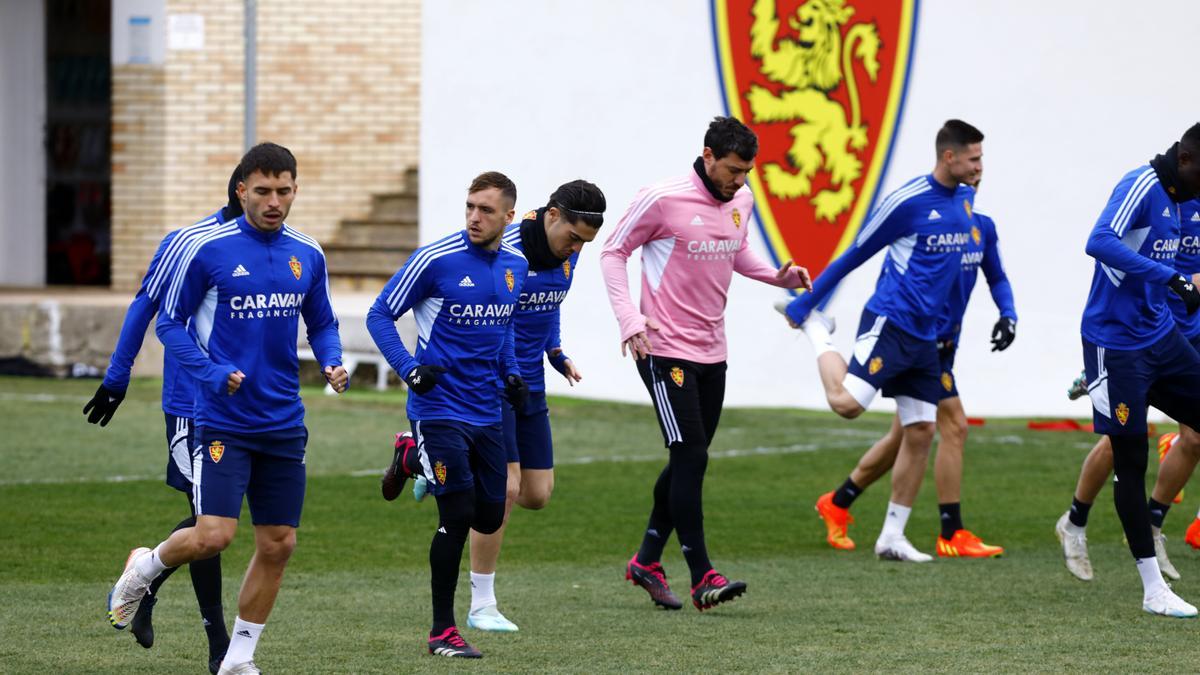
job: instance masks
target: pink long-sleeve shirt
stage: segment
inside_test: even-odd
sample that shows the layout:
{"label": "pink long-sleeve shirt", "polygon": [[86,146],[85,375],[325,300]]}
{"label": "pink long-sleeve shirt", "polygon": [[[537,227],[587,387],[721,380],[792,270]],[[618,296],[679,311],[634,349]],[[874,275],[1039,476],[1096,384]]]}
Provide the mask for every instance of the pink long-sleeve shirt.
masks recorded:
{"label": "pink long-sleeve shirt", "polygon": [[[622,341],[646,330],[653,354],[701,363],[719,363],[728,358],[723,319],[732,272],[772,285],[792,288],[800,286],[799,276],[790,273],[782,283],[776,279],[776,269],[749,249],[747,234],[753,199],[750,189],[744,185],[728,203],[716,200],[695,172],[642,189],[603,246],[600,262],[609,297],[620,327]],[[642,278],[640,310],[631,301],[626,263],[636,248],[642,247]],[[652,318],[661,326],[661,330],[647,330],[646,317]]]}

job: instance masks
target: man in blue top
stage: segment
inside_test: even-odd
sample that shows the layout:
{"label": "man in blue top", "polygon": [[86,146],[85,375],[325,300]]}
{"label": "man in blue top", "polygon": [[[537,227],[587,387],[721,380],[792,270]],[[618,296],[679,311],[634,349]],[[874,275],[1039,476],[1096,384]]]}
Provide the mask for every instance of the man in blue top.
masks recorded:
{"label": "man in blue top", "polygon": [[[240,174],[236,168],[229,181],[227,205],[189,228],[173,231],[163,239],[148,267],[141,286],[128,310],[103,382],[83,410],[90,423],[106,426],[125,396],[133,363],[141,347],[147,328],[159,309],[171,261],[178,259],[182,247],[171,245],[180,234],[202,228],[209,230],[242,214],[242,207],[236,192]],[[195,512],[191,502],[194,437],[193,406],[195,387],[190,375],[181,370],[171,352],[165,352],[163,367],[162,407],[166,423],[167,450],[166,483],[188,496],[190,515],[176,526],[176,530],[195,526]],[[216,673],[229,641],[224,622],[221,600],[221,568],[219,554],[207,559],[193,561],[188,565],[209,645],[209,671]],[[139,644],[146,648],[152,647],[154,639],[152,612],[159,588],[177,568],[168,568],[152,582],[131,623],[131,631]]]}
{"label": "man in blue top", "polygon": [[1200,123],[1189,128],[1178,143],[1146,164],[1126,174],[1116,187],[1087,240],[1086,252],[1097,261],[1081,326],[1085,368],[1095,431],[1108,437],[1112,449],[1115,505],[1143,583],[1143,609],[1149,613],[1177,617],[1196,617],[1197,610],[1174,593],[1164,582],[1156,556],[1144,482],[1148,450],[1146,413],[1150,404],[1191,429],[1200,428],[1200,356],[1177,326],[1166,300],[1172,292],[1182,300],[1186,317],[1200,308],[1200,293],[1190,278],[1176,270],[1176,255],[1181,239],[1180,205],[1200,195]]}
{"label": "man in blue top", "polygon": [[[935,482],[937,487],[941,528],[936,547],[939,557],[995,557],[1003,554],[1003,547],[987,545],[963,526],[960,501],[964,447],[968,428],[953,369],[964,314],[979,271],[983,272],[1000,315],[992,331],[992,351],[1003,351],[1014,341],[1017,320],[1012,291],[1001,260],[995,224],[990,217],[974,210],[970,239],[961,257],[961,274],[938,317],[937,340],[941,369],[941,398],[937,406],[937,426],[940,437],[935,464]],[[827,542],[836,549],[851,550],[855,545],[846,532],[851,521],[849,507],[865,489],[888,472],[896,460],[903,434],[898,415],[887,434],[864,454],[842,486],[821,496],[815,507],[827,526]]]}
{"label": "man in blue top", "polygon": [[[1106,435],[1100,438],[1083,462],[1070,508],[1057,520],[1055,531],[1063,547],[1065,565],[1073,575],[1084,581],[1092,581],[1093,573],[1087,546],[1086,531],[1090,509],[1114,467],[1114,458],[1110,437]],[[1166,434],[1160,440],[1160,466],[1154,488],[1147,504],[1155,555],[1161,574],[1176,580],[1181,576],[1168,557],[1162,526],[1171,504],[1192,474],[1200,455],[1200,435],[1189,425],[1181,423],[1178,434]],[[1172,267],[1195,283],[1200,280],[1200,199],[1180,203],[1180,236]],[[1166,295],[1167,306],[1178,330],[1194,349],[1200,350],[1200,313],[1190,313],[1183,299],[1174,293]],[[1086,392],[1089,376],[1086,371],[1081,379]]]}
{"label": "man in blue top", "polygon": [[[804,330],[817,349],[819,374],[831,409],[847,419],[860,416],[879,391],[895,400],[903,435],[892,475],[892,494],[882,532],[874,547],[879,558],[926,563],[933,558],[917,550],[905,537],[904,529],[922,480],[933,435],[938,401],[942,398],[941,371],[937,344],[939,316],[961,274],[961,257],[971,239],[974,183],[982,169],[982,133],[970,124],[954,119],[947,121],[935,136],[936,164],[932,173],[913,179],[883,200],[865,223],[852,245],[814,281],[813,292],[800,295],[785,310],[790,324]],[[849,366],[831,342],[832,323],[816,309],[849,272],[861,265],[884,246],[889,248],[875,292],[864,308],[853,356]]]}
{"label": "man in blue top", "polygon": [[288,149],[267,142],[251,148],[241,160],[238,193],[246,214],[216,228],[179,236],[185,248],[170,274],[157,324],[158,336],[197,385],[195,411],[199,452],[193,461],[193,503],[197,516],[196,526],[179,530],[153,549],[139,548],[130,553],[125,571],[109,595],[109,618],[115,627],[123,628],[136,611],[150,582],[166,568],[209,557],[227,548],[236,532],[243,496],[248,496],[257,547],[241,587],[238,615],[220,673],[258,673],[252,655],[275,600],[286,564],[295,545],[305,489],[305,448],[307,437],[299,388],[296,340],[300,315],[304,316],[308,340],[335,392],[344,392],[348,379],[342,364],[337,320],[330,303],[324,253],[314,240],[284,223],[296,192],[296,161]]}
{"label": "man in blue top", "polygon": [[[415,449],[401,444],[383,484],[384,495],[394,498],[408,475],[423,475],[438,504],[439,520],[430,548],[433,621],[427,645],[430,655],[479,659],[482,654],[464,641],[455,625],[454,599],[462,553],[470,528],[487,535],[496,532],[503,522],[508,474],[502,427],[501,401],[493,383],[503,382],[508,403],[521,409],[529,393],[514,354],[512,318],[525,284],[528,264],[522,252],[502,239],[505,227],[512,221],[517,188],[500,172],[487,172],[476,177],[468,189],[465,229],[416,250],[385,286],[368,313],[367,326],[382,355],[409,386],[407,411],[416,441]],[[405,348],[394,325],[395,320],[412,309],[419,330],[415,354]]]}

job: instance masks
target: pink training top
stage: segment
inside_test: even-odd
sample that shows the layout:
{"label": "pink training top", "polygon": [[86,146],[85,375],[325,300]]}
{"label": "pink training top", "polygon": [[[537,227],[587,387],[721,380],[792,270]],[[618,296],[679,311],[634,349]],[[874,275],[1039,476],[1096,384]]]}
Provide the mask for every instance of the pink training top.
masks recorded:
{"label": "pink training top", "polygon": [[[775,286],[800,287],[799,275],[790,272],[783,284],[776,279],[777,270],[754,253],[748,246],[747,230],[754,199],[749,188],[744,185],[728,203],[714,198],[694,170],[685,175],[642,189],[605,243],[601,256],[601,266],[611,304],[620,326],[621,341],[646,330],[653,354],[701,363],[717,363],[727,360],[724,320],[727,294],[733,272]],[[642,247],[642,278],[640,312],[631,301],[626,266],[627,259],[637,247]],[[657,321],[662,330],[646,329],[646,316]]]}

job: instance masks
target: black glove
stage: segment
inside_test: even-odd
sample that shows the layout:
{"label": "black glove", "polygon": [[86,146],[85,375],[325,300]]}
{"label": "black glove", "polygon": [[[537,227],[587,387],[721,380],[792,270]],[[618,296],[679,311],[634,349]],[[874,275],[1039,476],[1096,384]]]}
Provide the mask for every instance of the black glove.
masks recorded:
{"label": "black glove", "polygon": [[507,401],[516,409],[521,409],[528,398],[529,391],[528,386],[520,376],[515,374],[506,376],[505,385],[505,391],[504,395]]}
{"label": "black glove", "polygon": [[991,351],[1002,351],[1009,347],[1015,339],[1016,325],[1016,321],[1008,317],[1001,317],[996,323],[993,328],[991,342],[993,346]]}
{"label": "black glove", "polygon": [[406,383],[413,392],[420,395],[427,393],[438,383],[440,374],[447,372],[447,368],[435,365],[420,365],[413,369],[405,378]]}
{"label": "black glove", "polygon": [[1200,292],[1196,288],[1189,278],[1181,274],[1178,274],[1168,282],[1169,288],[1181,298],[1185,304],[1188,316],[1194,313],[1200,306]]}
{"label": "black glove", "polygon": [[106,388],[102,383],[93,397],[83,408],[82,413],[88,416],[88,422],[94,424],[98,423],[102,427],[106,426],[113,416],[125,396],[125,392],[115,392]]}

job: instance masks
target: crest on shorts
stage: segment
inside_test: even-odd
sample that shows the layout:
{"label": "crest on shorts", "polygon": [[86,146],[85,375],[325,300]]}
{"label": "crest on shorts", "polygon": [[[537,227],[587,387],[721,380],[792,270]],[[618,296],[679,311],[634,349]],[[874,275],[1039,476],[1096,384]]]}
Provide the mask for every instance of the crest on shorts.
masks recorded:
{"label": "crest on shorts", "polygon": [[971,204],[969,200],[965,199],[963,201],[964,210],[969,217],[973,216],[973,212]]}
{"label": "crest on shorts", "polygon": [[1115,409],[1115,414],[1117,419],[1121,425],[1125,425],[1128,419],[1130,411],[1128,407],[1125,403],[1121,402]]}
{"label": "crest on shorts", "polygon": [[299,280],[302,274],[302,264],[295,256],[291,256],[288,264],[291,271],[296,279]]}
{"label": "crest on shorts", "polygon": [[684,373],[680,367],[676,366],[671,368],[669,375],[671,379],[677,386],[682,387],[684,382]]}
{"label": "crest on shorts", "polygon": [[435,463],[433,468],[435,476],[440,484],[444,485],[446,481],[447,468],[440,460]]}
{"label": "crest on shorts", "polygon": [[973,225],[971,229],[971,237],[977,247],[981,244],[981,233],[977,226]]}
{"label": "crest on shorts", "polygon": [[209,446],[209,454],[214,463],[219,463],[224,453],[225,448],[222,442],[218,440],[213,440]]}
{"label": "crest on shorts", "polygon": [[942,385],[946,392],[950,392],[953,388],[954,384],[953,377],[949,372],[943,372],[940,379]]}
{"label": "crest on shorts", "polygon": [[511,269],[506,269],[504,277],[507,288],[509,292],[513,291],[515,283],[515,278],[513,273]]}
{"label": "crest on shorts", "polygon": [[883,365],[883,361],[881,357],[877,356],[870,360],[868,366],[868,370],[869,374],[873,375],[877,373],[882,369]]}
{"label": "crest on shorts", "polygon": [[736,207],[732,211],[732,221],[736,228],[740,228],[742,220],[740,212]]}
{"label": "crest on shorts", "polygon": [[569,258],[568,260],[564,261],[562,266],[564,277],[568,280],[570,279],[571,271],[571,263]]}
{"label": "crest on shorts", "polygon": [[755,199],[756,220],[776,262],[793,259],[816,276],[857,238],[884,181],[903,107],[920,0],[710,0],[720,84],[728,113],[748,125],[758,136],[760,151],[748,181]]}

